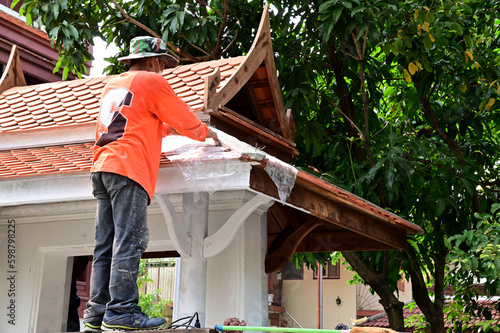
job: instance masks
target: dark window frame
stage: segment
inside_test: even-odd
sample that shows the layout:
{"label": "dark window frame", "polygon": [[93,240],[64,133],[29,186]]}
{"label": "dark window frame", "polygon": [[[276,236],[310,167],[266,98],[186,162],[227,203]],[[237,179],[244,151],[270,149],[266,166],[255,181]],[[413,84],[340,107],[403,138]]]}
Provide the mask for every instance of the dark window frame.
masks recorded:
{"label": "dark window frame", "polygon": [[[323,268],[323,279],[340,279],[340,261],[339,261],[334,265],[329,261],[328,260],[326,267]],[[318,277],[318,271],[316,268],[313,272],[313,279],[317,279]]]}

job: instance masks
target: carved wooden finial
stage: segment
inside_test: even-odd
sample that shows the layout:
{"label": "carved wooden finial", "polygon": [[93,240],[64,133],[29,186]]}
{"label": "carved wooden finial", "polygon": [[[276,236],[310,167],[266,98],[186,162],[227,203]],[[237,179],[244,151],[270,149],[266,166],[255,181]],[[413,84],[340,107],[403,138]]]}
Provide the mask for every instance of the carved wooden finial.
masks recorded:
{"label": "carved wooden finial", "polygon": [[20,86],[26,86],[26,82],[24,76],[21,66],[21,63],[18,51],[17,45],[13,45],[5,70],[0,80],[0,94],[7,90],[13,87]]}

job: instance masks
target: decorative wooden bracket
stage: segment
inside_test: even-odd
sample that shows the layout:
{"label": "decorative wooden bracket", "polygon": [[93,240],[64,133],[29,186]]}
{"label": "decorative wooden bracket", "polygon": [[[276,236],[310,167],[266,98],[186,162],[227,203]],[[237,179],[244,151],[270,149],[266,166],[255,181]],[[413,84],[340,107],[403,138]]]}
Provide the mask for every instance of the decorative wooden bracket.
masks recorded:
{"label": "decorative wooden bracket", "polygon": [[191,255],[192,239],[187,234],[177,215],[173,206],[167,195],[163,194],[156,194],[155,197],[160,207],[165,218],[166,223],[168,232],[172,241],[173,241],[175,247],[181,256],[188,257],[192,256]]}
{"label": "decorative wooden bracket", "polygon": [[217,232],[212,235],[205,238],[203,246],[203,257],[208,258],[216,255],[223,251],[232,241],[235,237],[237,232],[248,216],[262,205],[269,203],[272,199],[269,197],[258,194],[247,202],[235,212],[232,215]]}
{"label": "decorative wooden bracket", "polygon": [[322,224],[321,220],[315,219],[308,221],[283,239],[277,246],[273,251],[270,247],[271,252],[267,253],[265,259],[265,269],[266,273],[274,272],[282,267],[289,261],[296,249],[300,243],[313,229]]}
{"label": "decorative wooden bracket", "polygon": [[7,90],[13,87],[20,86],[26,86],[26,82],[24,76],[21,66],[21,63],[18,50],[17,45],[13,45],[8,61],[6,65],[5,70],[0,80],[0,94]]}
{"label": "decorative wooden bracket", "polygon": [[205,99],[204,104],[204,108],[207,112],[212,111],[217,112],[217,107],[219,106],[213,104],[213,99],[216,93],[216,90],[219,85],[221,81],[220,71],[217,67],[212,74],[205,76],[204,81],[204,93]]}

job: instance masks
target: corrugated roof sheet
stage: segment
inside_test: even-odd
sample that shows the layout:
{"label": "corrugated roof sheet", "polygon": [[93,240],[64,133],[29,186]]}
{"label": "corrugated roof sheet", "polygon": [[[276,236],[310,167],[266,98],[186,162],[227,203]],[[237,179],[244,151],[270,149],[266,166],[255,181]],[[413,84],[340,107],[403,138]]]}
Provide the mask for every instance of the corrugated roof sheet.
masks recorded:
{"label": "corrugated roof sheet", "polygon": [[[36,85],[25,87],[14,87],[0,95],[0,133],[40,129],[95,122],[98,116],[101,90],[112,77],[89,78]],[[204,77],[208,74],[212,73],[215,68],[219,68],[221,72],[221,80],[220,87],[225,84],[230,76],[234,73],[245,58],[245,56],[235,58],[218,60],[182,66],[164,71],[163,75],[168,81],[176,93],[181,98],[195,111],[202,111],[204,104]]]}

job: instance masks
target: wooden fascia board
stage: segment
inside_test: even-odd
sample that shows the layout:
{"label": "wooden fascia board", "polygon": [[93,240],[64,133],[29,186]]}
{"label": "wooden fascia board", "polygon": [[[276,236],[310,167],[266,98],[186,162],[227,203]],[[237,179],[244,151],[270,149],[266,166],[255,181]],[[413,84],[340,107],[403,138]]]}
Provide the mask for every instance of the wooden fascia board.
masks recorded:
{"label": "wooden fascia board", "polygon": [[[259,49],[249,53],[247,57],[230,79],[218,92],[213,93],[213,95],[205,95],[205,110],[210,111],[217,112],[218,108],[225,105],[228,102],[235,96],[237,92],[241,90],[262,62],[266,55],[266,50]],[[209,87],[205,87],[205,91],[213,91]],[[216,81],[218,79],[214,78],[215,79],[209,79],[208,82]]]}
{"label": "wooden fascia board", "polygon": [[[409,234],[413,234],[422,233],[423,231],[420,227],[407,221],[402,218],[383,209],[349,192],[344,190],[305,172],[299,170],[296,183],[303,187],[306,187],[319,194],[323,195],[329,199],[351,208],[352,209],[371,216],[374,218],[398,228],[404,229]],[[357,202],[363,203],[363,205],[358,204]]]}
{"label": "wooden fascia board", "polygon": [[5,71],[0,79],[0,94],[7,90],[13,87],[18,86],[26,86],[26,83],[23,72],[17,46],[13,45],[8,62],[7,62]]}
{"label": "wooden fascia board", "polygon": [[[291,205],[297,208],[308,212],[312,215],[326,222],[362,235],[381,243],[386,244],[389,249],[402,249],[406,248],[406,235],[408,230],[398,226],[388,223],[382,219],[376,219],[372,214],[357,211],[348,205],[335,201],[322,193],[318,193],[297,181],[289,197],[286,202]],[[275,184],[261,166],[253,166],[250,177],[250,187],[254,190],[279,199],[278,193]]]}
{"label": "wooden fascia board", "polygon": [[227,83],[217,92],[207,86],[211,81],[205,81],[205,92],[209,91],[209,95],[205,94],[205,110],[210,111],[217,112],[219,106],[223,106],[235,96],[237,92],[241,90],[259,67],[262,62],[264,61],[272,95],[278,118],[283,135],[285,138],[293,141],[293,137],[285,113],[284,105],[281,91],[276,74],[276,69],[274,59],[270,29],[269,9],[266,5],[260,22],[256,37],[245,60],[240,66]]}

